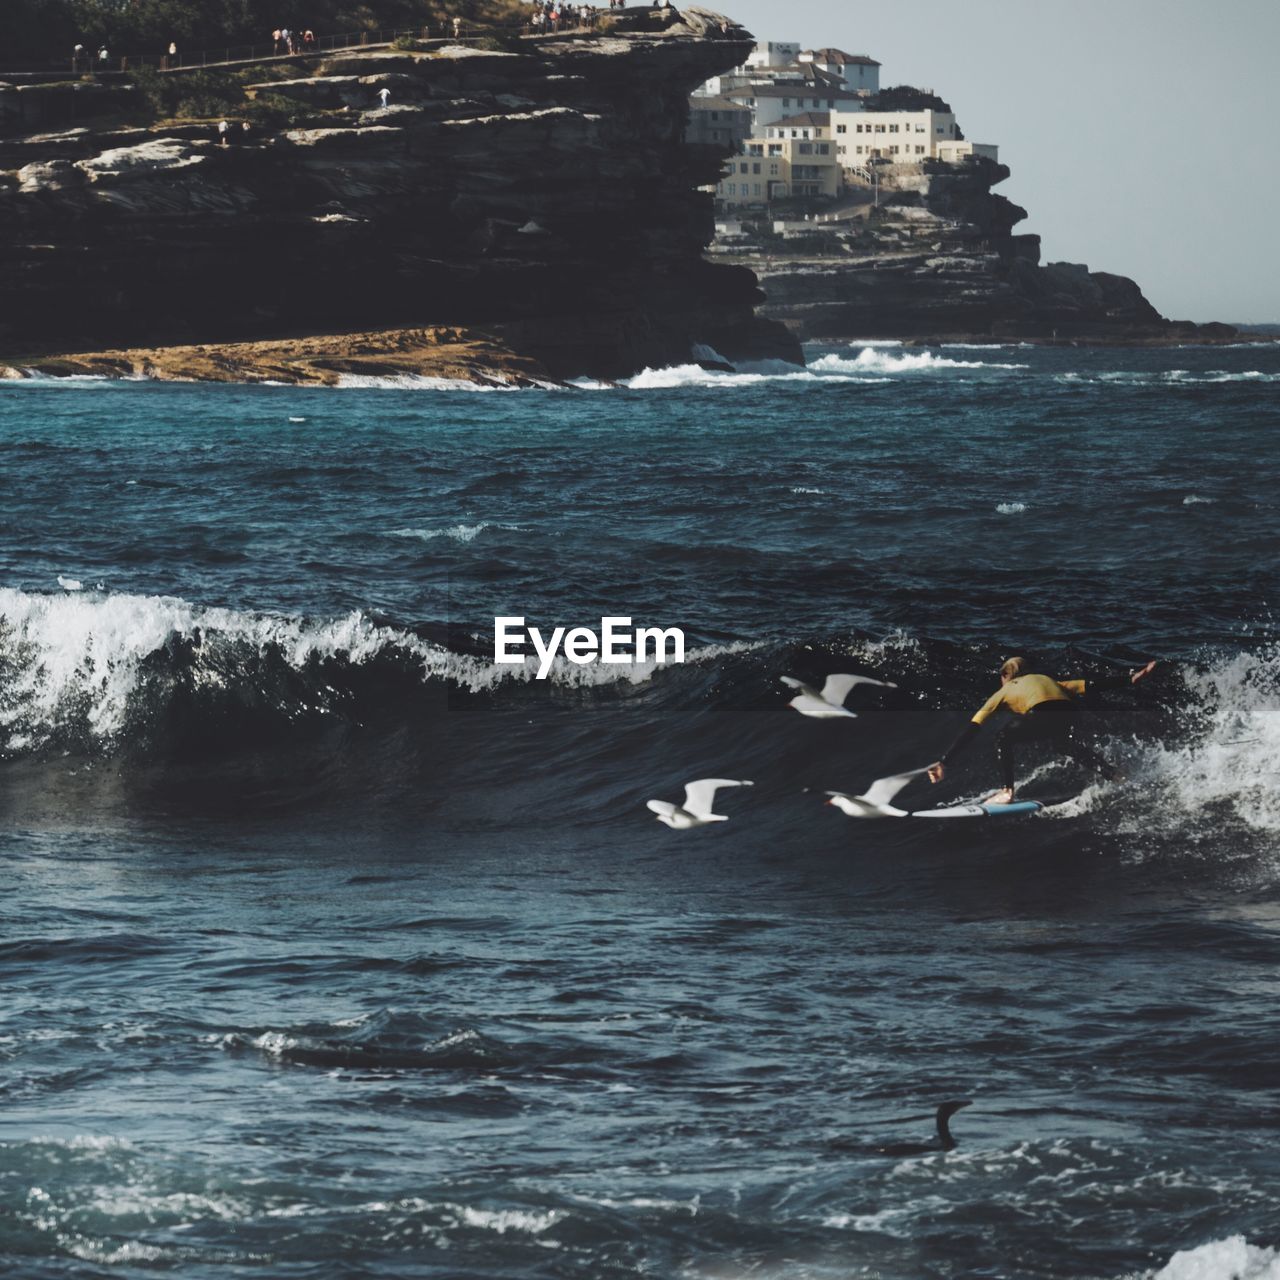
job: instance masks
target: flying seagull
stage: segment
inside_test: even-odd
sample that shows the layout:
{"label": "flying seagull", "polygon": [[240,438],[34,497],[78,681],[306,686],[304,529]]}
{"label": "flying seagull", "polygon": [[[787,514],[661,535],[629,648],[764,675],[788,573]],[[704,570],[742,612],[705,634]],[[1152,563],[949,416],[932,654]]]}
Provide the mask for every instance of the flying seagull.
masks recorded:
{"label": "flying seagull", "polygon": [[907,811],[896,807],[890,803],[900,790],[916,779],[927,775],[929,769],[925,768],[879,779],[873,782],[864,794],[858,795],[829,791],[827,803],[836,807],[850,817],[864,818],[908,817]]}
{"label": "flying seagull", "polygon": [[712,778],[692,781],[686,785],[683,804],[679,805],[661,800],[647,800],[647,808],[657,815],[658,820],[674,829],[686,829],[711,823],[728,821],[728,816],[712,813],[716,791],[723,787],[752,786],[752,781],[719,779]]}
{"label": "flying seagull", "polygon": [[781,677],[782,683],[800,692],[788,704],[803,715],[818,718],[856,718],[855,713],[847,709],[842,705],[855,685],[868,685],[886,688],[897,688],[896,684],[872,679],[864,676],[849,674],[832,674],[827,677],[821,691],[798,679],[788,676]]}

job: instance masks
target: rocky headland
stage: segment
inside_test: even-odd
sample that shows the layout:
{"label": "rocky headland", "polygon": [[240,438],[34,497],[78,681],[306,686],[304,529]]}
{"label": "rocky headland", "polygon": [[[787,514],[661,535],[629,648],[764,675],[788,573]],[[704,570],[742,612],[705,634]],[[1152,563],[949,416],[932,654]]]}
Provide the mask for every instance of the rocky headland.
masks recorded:
{"label": "rocky headland", "polygon": [[[128,85],[86,94],[82,85],[0,87],[0,362],[14,370],[129,372],[164,377],[251,377],[329,381],[352,371],[540,381],[582,374],[611,378],[686,360],[700,343],[728,357],[801,360],[799,345],[782,325],[756,316],[761,294],[750,269],[705,257],[714,229],[710,197],[697,188],[717,180],[720,154],[683,143],[689,90],[743,60],[753,43],[744,29],[701,9],[655,14],[630,10],[607,33],[513,40],[503,49],[436,44],[352,51],[295,62],[255,83],[241,75],[226,110],[233,146],[218,141],[217,118],[120,122]],[[61,92],[77,114],[75,127],[50,130]],[[274,126],[248,109],[266,101],[281,121]]]}
{"label": "rocky headland", "polygon": [[751,267],[766,292],[765,316],[782,321],[801,340],[895,338],[923,343],[968,340],[1143,344],[1228,341],[1238,335],[1230,325],[1170,321],[1159,314],[1132,279],[1065,262],[1041,264],[1040,236],[1013,232],[1027,212],[991,189],[1010,175],[1008,167],[980,156],[953,163],[934,160],[879,165],[879,207],[867,189],[861,204],[818,221],[788,223],[785,233],[774,233],[773,224],[717,241],[715,257]]}

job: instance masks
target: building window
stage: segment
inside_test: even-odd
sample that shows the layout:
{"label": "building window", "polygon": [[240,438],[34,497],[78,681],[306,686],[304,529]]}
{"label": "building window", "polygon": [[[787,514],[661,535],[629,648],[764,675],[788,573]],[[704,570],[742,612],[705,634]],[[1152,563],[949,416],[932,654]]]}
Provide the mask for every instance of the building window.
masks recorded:
{"label": "building window", "polygon": [[862,134],[864,130],[863,124],[856,124],[856,133]]}
{"label": "building window", "polygon": [[863,145],[857,145],[856,148],[856,155],[862,155],[864,151]]}
{"label": "building window", "polygon": [[918,133],[923,133],[927,132],[926,126],[918,123],[915,127],[915,131]]}
{"label": "building window", "polygon": [[782,100],[782,106],[785,108],[789,108],[791,104],[789,97]]}
{"label": "building window", "polygon": [[843,125],[837,125],[836,130],[837,134],[842,135],[847,134],[847,126]]}
{"label": "building window", "polygon": [[888,131],[891,133],[899,133],[899,124],[890,124],[888,127]]}
{"label": "building window", "polygon": [[779,173],[779,167],[776,163],[770,165],[770,175],[775,176]]}
{"label": "building window", "polygon": [[915,148],[915,154],[921,155],[925,153],[926,149],[924,145],[917,144]]}
{"label": "building window", "polygon": [[830,145],[827,143],[821,143],[816,146],[816,154],[821,155],[830,155]]}
{"label": "building window", "polygon": [[728,184],[728,195],[736,195],[736,184]]}
{"label": "building window", "polygon": [[837,155],[846,155],[846,147],[842,145],[837,147]]}
{"label": "building window", "polygon": [[768,148],[768,152],[769,156],[781,156],[783,152],[783,147],[779,144],[771,144]]}
{"label": "building window", "polygon": [[740,172],[744,174],[749,171],[748,164],[744,162],[740,164]]}
{"label": "building window", "polygon": [[759,162],[755,162],[752,166],[752,170],[753,174],[758,175],[761,173],[762,167]]}
{"label": "building window", "polygon": [[810,143],[805,143],[801,142],[798,148],[799,153],[803,155],[813,155],[813,145]]}

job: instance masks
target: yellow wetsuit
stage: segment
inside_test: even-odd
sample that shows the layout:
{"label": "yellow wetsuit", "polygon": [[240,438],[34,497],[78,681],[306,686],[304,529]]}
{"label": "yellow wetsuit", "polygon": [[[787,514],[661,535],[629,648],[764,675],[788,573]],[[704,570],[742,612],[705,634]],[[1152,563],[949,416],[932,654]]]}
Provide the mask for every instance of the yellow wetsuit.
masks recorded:
{"label": "yellow wetsuit", "polygon": [[1058,701],[1071,701],[1073,695],[1083,695],[1086,690],[1086,681],[1082,679],[1059,682],[1040,674],[1028,674],[1014,678],[997,690],[972,718],[972,724],[981,725],[1002,706],[1017,715],[1023,715],[1042,703]]}

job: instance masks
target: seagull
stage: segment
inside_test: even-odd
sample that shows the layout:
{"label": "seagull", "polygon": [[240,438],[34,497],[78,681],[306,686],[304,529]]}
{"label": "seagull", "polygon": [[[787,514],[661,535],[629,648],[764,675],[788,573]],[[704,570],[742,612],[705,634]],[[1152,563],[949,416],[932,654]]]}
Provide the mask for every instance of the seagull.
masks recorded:
{"label": "seagull", "polygon": [[821,691],[798,679],[788,676],[781,677],[782,683],[799,691],[798,696],[792,699],[789,704],[803,715],[818,718],[834,718],[839,717],[856,718],[855,713],[844,708],[843,703],[855,685],[868,685],[886,688],[898,688],[896,684],[872,679],[864,676],[849,674],[832,674],[827,677]]}
{"label": "seagull", "polygon": [[656,814],[659,821],[674,829],[686,829],[711,823],[728,821],[728,816],[712,813],[716,790],[723,787],[753,786],[752,781],[719,779],[694,780],[686,785],[683,805],[659,800],[647,800],[647,808]]}
{"label": "seagull", "polygon": [[825,793],[830,797],[826,803],[836,807],[850,817],[867,818],[907,817],[909,812],[889,804],[900,790],[916,779],[927,775],[928,769],[924,768],[876,780],[868,788],[865,794],[856,796],[840,792],[829,791]]}

